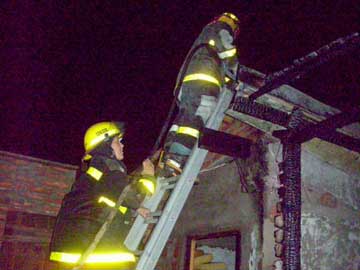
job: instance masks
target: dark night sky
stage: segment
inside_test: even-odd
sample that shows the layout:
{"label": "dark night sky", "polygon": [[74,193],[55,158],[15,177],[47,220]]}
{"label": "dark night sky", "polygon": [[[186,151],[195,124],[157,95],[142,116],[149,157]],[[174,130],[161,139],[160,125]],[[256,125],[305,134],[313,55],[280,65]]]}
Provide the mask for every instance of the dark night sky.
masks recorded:
{"label": "dark night sky", "polygon": [[[90,125],[99,121],[111,119],[127,121],[126,154],[125,162],[132,168],[143,160],[154,144],[165,119],[172,100],[172,92],[177,74],[186,54],[202,28],[215,16],[225,11],[233,12],[240,18],[242,31],[237,45],[242,64],[265,73],[270,73],[288,66],[293,59],[300,57],[338,38],[359,30],[359,1],[295,1],[285,4],[273,4],[281,1],[130,1],[125,6],[124,1],[0,1],[0,81],[1,115],[0,150],[7,151],[77,165],[83,153],[83,134]],[[359,54],[353,55],[316,70],[304,80],[294,86],[322,99],[342,109],[348,104],[359,104],[360,97],[359,66]]]}

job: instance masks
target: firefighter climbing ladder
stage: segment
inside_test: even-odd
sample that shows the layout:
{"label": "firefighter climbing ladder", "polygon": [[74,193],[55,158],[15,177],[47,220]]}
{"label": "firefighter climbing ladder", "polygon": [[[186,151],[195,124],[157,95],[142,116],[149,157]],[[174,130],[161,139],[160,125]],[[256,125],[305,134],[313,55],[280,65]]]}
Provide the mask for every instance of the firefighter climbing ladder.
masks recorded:
{"label": "firefighter climbing ladder", "polygon": [[[150,237],[146,244],[145,248],[141,254],[135,270],[153,270],[158,260],[174,226],[187,199],[195,180],[199,173],[208,151],[195,146],[182,173],[179,178],[157,179],[158,183],[154,195],[145,199],[144,206],[148,208],[152,211],[154,219],[151,221],[157,221],[155,227],[151,233]],[[220,95],[216,106],[206,125],[208,129],[218,130],[223,120],[225,113],[229,106],[233,96],[233,92],[225,88]],[[143,219],[142,217],[138,216],[135,221],[125,241],[125,245],[131,250],[135,252],[145,234],[150,222]],[[166,191],[173,189],[163,211],[156,211]]]}

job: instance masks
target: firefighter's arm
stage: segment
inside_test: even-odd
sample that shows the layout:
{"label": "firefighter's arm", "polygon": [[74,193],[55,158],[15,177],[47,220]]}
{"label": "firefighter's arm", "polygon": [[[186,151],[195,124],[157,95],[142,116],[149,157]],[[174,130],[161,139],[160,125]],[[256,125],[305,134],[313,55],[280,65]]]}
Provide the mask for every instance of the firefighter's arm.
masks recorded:
{"label": "firefighter's arm", "polygon": [[150,158],[146,159],[142,162],[142,166],[140,168],[130,175],[132,179],[132,183],[136,188],[136,190],[140,193],[144,195],[150,195],[154,193],[155,191],[156,186],[155,167]]}
{"label": "firefighter's arm", "polygon": [[138,192],[137,182],[135,181],[134,180],[131,184],[131,187],[128,193],[125,198],[124,202],[124,206],[125,205],[133,209],[134,210],[136,210],[137,214],[141,215],[143,218],[147,218],[150,216],[151,212],[150,210],[146,208],[141,206],[141,201],[143,200],[144,196]]}
{"label": "firefighter's arm", "polygon": [[[131,185],[132,187],[126,199],[126,203],[129,204],[136,198],[137,201],[142,201],[145,195],[150,195],[154,193],[155,189],[156,178],[154,175],[155,173],[155,169],[154,165],[150,159],[145,159],[142,164],[141,168],[140,168],[130,175],[131,179]],[[145,207],[139,206],[135,211],[144,218],[148,218],[151,214],[151,211]]]}
{"label": "firefighter's arm", "polygon": [[148,158],[149,159],[145,159],[142,163],[142,168],[141,175],[149,175],[154,176],[155,172],[155,168],[154,165],[150,159]]}

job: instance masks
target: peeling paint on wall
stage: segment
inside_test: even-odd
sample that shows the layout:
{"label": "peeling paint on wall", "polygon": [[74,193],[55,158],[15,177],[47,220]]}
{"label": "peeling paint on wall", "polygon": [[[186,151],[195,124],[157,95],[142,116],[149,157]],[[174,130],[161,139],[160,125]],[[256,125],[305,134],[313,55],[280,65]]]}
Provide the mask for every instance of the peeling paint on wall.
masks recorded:
{"label": "peeling paint on wall", "polygon": [[356,222],[350,222],[346,220],[331,220],[326,217],[317,216],[313,214],[303,214],[301,227],[302,233],[302,242],[301,255],[302,269],[315,270],[342,269],[359,269],[360,265],[360,221]]}
{"label": "peeling paint on wall", "polygon": [[280,183],[278,175],[280,174],[278,163],[282,161],[282,147],[279,143],[275,143],[273,144],[268,144],[268,150],[266,154],[266,157],[268,169],[268,174],[264,177],[265,185],[267,188],[267,190],[272,190],[276,189],[280,187]]}
{"label": "peeling paint on wall", "polygon": [[[360,168],[356,174],[345,170],[345,168],[338,168],[327,162],[326,162],[306,149],[302,153],[301,161],[302,165],[301,174],[303,185],[311,185],[311,187],[321,193],[325,193],[326,192],[332,195],[337,199],[339,199],[356,210],[360,209],[360,183]],[[280,185],[278,178],[279,170],[276,162],[281,162],[281,154],[282,148],[278,143],[268,144],[268,151],[266,156],[268,163],[268,175],[264,178],[267,189],[272,190],[278,188]]]}
{"label": "peeling paint on wall", "polygon": [[259,228],[256,224],[253,229],[251,233],[251,251],[249,259],[249,270],[258,270],[258,265],[260,260],[259,251]]}
{"label": "peeling paint on wall", "polygon": [[321,160],[307,152],[303,150],[301,163],[303,164],[301,174],[304,185],[309,184],[317,190],[324,192],[328,192],[341,200],[351,207],[356,210],[360,210],[360,182],[359,176],[354,174],[350,174],[339,169]]}

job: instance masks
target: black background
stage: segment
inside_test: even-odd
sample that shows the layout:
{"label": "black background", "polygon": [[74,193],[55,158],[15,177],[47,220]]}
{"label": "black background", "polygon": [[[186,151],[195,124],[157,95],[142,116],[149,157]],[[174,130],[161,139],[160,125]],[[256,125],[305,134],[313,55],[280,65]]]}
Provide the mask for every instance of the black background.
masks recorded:
{"label": "black background", "polygon": [[[241,64],[268,74],[290,65],[292,61],[338,38],[359,30],[359,1],[62,1],[0,1],[0,82],[1,114],[0,150],[7,151],[77,165],[83,153],[83,136],[86,129],[96,122],[106,120],[121,120],[127,122],[127,132],[125,140],[125,161],[131,170],[144,159],[154,144],[167,115],[173,97],[172,93],[178,71],[190,47],[203,27],[214,17],[226,11],[233,12],[241,19],[241,33],[237,45]],[[341,109],[359,104],[360,97],[359,66],[359,56],[358,52],[321,67],[293,86],[325,102]]]}

